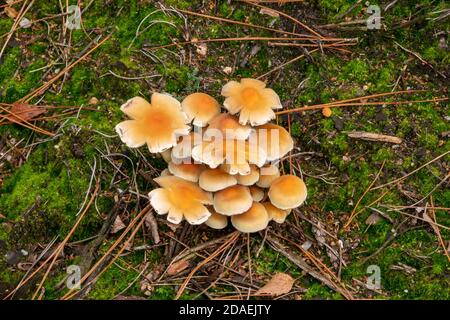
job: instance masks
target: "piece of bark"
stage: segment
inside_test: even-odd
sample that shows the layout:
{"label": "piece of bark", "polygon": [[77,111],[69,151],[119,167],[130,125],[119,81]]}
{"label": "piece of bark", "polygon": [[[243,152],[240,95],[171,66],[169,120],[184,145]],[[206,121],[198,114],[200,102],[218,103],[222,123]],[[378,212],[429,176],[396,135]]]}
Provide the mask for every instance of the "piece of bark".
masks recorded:
{"label": "piece of bark", "polygon": [[354,131],[352,132],[348,132],[347,135],[352,138],[360,139],[364,140],[380,142],[385,142],[389,143],[398,144],[402,143],[403,139],[393,136],[386,135],[368,132],[358,131]]}

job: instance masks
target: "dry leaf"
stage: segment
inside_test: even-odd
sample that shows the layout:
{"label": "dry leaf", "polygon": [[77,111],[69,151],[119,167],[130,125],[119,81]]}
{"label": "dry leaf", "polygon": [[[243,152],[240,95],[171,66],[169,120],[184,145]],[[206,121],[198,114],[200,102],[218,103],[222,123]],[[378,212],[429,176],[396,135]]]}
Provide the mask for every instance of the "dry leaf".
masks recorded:
{"label": "dry leaf", "polygon": [[122,220],[121,220],[120,216],[117,216],[112,226],[110,233],[113,234],[114,234],[123,229],[126,227]]}
{"label": "dry leaf", "polygon": [[13,18],[13,19],[17,17],[18,13],[13,7],[6,6],[4,9],[4,12],[9,16],[7,17]]}
{"label": "dry leaf", "polygon": [[379,214],[377,213],[372,213],[365,221],[366,224],[369,225],[374,225],[380,221],[382,220]]}
{"label": "dry leaf", "polygon": [[284,273],[276,273],[268,283],[261,288],[255,293],[258,295],[266,295],[277,296],[288,293],[290,292],[293,286],[295,280],[289,275]]}
{"label": "dry leaf", "polygon": [[39,106],[27,104],[14,103],[13,106],[9,111],[8,115],[4,116],[6,118],[12,122],[18,122],[29,121],[41,114],[46,112],[46,107],[42,106]]}
{"label": "dry leaf", "polygon": [[208,48],[207,49],[207,44],[205,43],[201,43],[197,45],[196,46],[196,51],[199,55],[204,56],[208,55],[207,54]]}
{"label": "dry leaf", "polygon": [[189,261],[187,260],[181,260],[174,263],[168,268],[167,273],[170,276],[176,275],[188,267],[189,267]]}

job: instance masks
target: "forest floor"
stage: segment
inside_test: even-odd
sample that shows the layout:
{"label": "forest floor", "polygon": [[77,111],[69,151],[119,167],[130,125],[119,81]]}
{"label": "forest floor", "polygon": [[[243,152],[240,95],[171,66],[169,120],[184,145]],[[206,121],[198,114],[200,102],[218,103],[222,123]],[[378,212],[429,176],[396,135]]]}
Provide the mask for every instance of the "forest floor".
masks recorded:
{"label": "forest floor", "polygon": [[[184,224],[174,227],[148,209],[147,193],[155,186],[152,181],[167,164],[145,148],[129,149],[118,139],[113,127],[125,118],[119,106],[134,95],[149,98],[152,92],[167,92],[180,99],[197,90],[220,98],[220,89],[227,81],[247,77],[259,77],[278,93],[285,109],[402,90],[424,90],[413,94],[386,96],[374,101],[413,101],[448,97],[450,74],[450,6],[443,0],[407,1],[379,1],[381,28],[368,30],[366,1],[326,0],[263,4],[297,19],[325,37],[358,39],[343,50],[276,45],[277,40],[253,40],[205,42],[195,40],[249,37],[291,37],[278,31],[302,34],[309,31],[280,13],[239,1],[130,0],[68,1],[68,5],[79,5],[83,14],[79,30],[68,27],[72,16],[67,13],[66,1],[0,1],[0,178],[0,297],[54,299],[71,297],[66,285],[71,265],[80,266],[82,274],[92,271],[82,291],[72,293],[83,299],[172,299],[179,295],[181,299],[244,298],[252,296],[278,272],[288,274],[296,281],[290,291],[277,299],[340,299],[363,298],[400,299],[450,299],[450,110],[448,101],[370,105],[364,97],[360,106],[334,107],[331,117],[325,117],[319,109],[292,113],[278,117],[277,122],[289,129],[295,141],[295,151],[283,167],[303,176],[308,188],[308,200],[281,225],[272,222],[266,231],[249,235],[232,233],[231,227],[217,232],[206,227]],[[400,143],[369,141],[348,136],[355,130],[401,138]],[[261,29],[189,14],[190,11],[279,30]],[[190,44],[156,48],[163,45],[194,40]],[[379,274],[380,286],[369,286]],[[22,111],[23,119],[11,115]],[[18,16],[22,27],[14,27]],[[81,224],[71,232],[78,218]],[[280,66],[301,55],[296,61]]]}

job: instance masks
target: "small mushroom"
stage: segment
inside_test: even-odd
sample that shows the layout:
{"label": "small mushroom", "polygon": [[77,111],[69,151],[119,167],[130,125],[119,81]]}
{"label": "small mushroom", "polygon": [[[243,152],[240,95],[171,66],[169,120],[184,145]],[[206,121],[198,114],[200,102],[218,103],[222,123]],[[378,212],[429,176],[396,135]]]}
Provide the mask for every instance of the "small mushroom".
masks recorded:
{"label": "small mushroom", "polygon": [[276,207],[271,203],[269,202],[265,202],[261,204],[266,208],[266,210],[269,215],[269,219],[274,221],[280,224],[283,223],[291,211],[290,209],[287,210],[283,210]]}
{"label": "small mushroom", "polygon": [[210,192],[215,192],[237,184],[237,181],[235,177],[229,174],[218,168],[214,169],[208,168],[201,172],[199,179],[199,186],[203,189]]}
{"label": "small mushroom", "polygon": [[205,166],[201,164],[189,163],[184,163],[176,164],[173,162],[169,162],[168,167],[168,169],[173,175],[192,182],[197,182],[201,173],[205,168]]}
{"label": "small mushroom", "polygon": [[264,206],[257,202],[253,202],[253,203],[249,210],[239,215],[233,215],[231,218],[231,222],[234,227],[238,230],[245,233],[251,233],[260,231],[266,228],[268,224],[269,220],[269,216]]}
{"label": "small mushroom", "polygon": [[245,141],[234,139],[235,140],[211,141],[206,141],[194,147],[192,151],[192,156],[196,161],[207,164],[210,168],[215,168],[224,163],[230,166],[224,168],[229,174],[240,174],[245,175],[250,173],[250,164],[254,164],[260,167],[266,162],[266,155],[264,151],[256,145],[251,144],[247,141]]}
{"label": "small mushroom", "polygon": [[202,141],[201,135],[197,132],[193,131],[188,135],[180,137],[178,143],[172,148],[171,157],[173,162],[177,163],[181,163],[185,160],[191,158],[192,153],[192,149]]}
{"label": "small mushroom", "polygon": [[227,113],[222,113],[217,116],[210,121],[209,125],[205,131],[205,136],[207,137],[216,135],[221,134],[223,139],[233,139],[244,140],[248,138],[252,130],[251,126],[240,124],[238,118],[234,116]]}
{"label": "small mushroom", "polygon": [[253,199],[255,202],[259,202],[264,198],[265,194],[263,189],[256,186],[250,186],[249,188]]}
{"label": "small mushroom", "polygon": [[273,161],[279,159],[285,155],[294,148],[294,144],[293,139],[287,130],[280,126],[270,123],[261,126],[257,126],[255,131],[253,131],[249,139],[252,142],[254,142],[266,152],[268,161]]}
{"label": "small mushroom", "polygon": [[275,179],[276,179],[281,176],[280,175],[279,169],[274,165],[264,165],[260,170],[260,175],[259,179],[256,184],[258,186],[262,188],[269,188]]}
{"label": "small mushroom", "polygon": [[169,170],[169,168],[168,170],[167,168],[163,170],[160,175],[161,177],[168,176],[173,176]]}
{"label": "small mushroom", "polygon": [[259,172],[258,168],[254,165],[250,165],[250,173],[246,175],[237,174],[236,176],[238,184],[248,186],[254,185],[259,179]]}
{"label": "small mushroom", "polygon": [[224,102],[224,106],[232,115],[239,113],[239,122],[245,126],[248,122],[253,126],[262,125],[275,118],[275,114],[273,109],[278,109],[282,107],[279,97],[274,90],[267,88],[265,83],[260,80],[245,78],[240,81],[241,82],[233,81],[228,82],[222,89],[221,94],[226,98]]}
{"label": "small mushroom", "polygon": [[253,200],[249,188],[245,186],[235,185],[219,191],[214,194],[213,204],[216,212],[225,215],[229,216],[243,213],[251,207]]}
{"label": "small mushroom", "polygon": [[187,125],[188,121],[186,115],[182,112],[180,104],[176,99],[167,94],[153,93],[151,99],[151,103],[140,97],[136,97],[129,100],[119,108],[132,119],[121,122],[116,125],[115,129],[122,141],[129,147],[136,148],[147,144],[151,153],[156,153],[161,152],[177,144],[177,137],[189,134],[190,126]]}
{"label": "small mushroom", "polygon": [[212,215],[205,205],[212,205],[212,195],[202,189],[195,183],[173,176],[165,176],[153,179],[162,187],[153,190],[149,193],[150,203],[157,213],[161,215],[168,213],[167,220],[172,223],[179,224],[185,218],[191,224],[195,225],[203,223]]}
{"label": "small mushroom", "polygon": [[214,229],[221,229],[225,228],[228,224],[228,217],[224,215],[220,214],[217,213],[213,211],[211,214],[211,215],[205,222],[206,225]]}
{"label": "small mushroom", "polygon": [[169,149],[162,151],[160,154],[163,159],[166,163],[170,163],[172,161],[171,152],[172,154],[172,149]]}
{"label": "small mushroom", "polygon": [[271,203],[278,208],[285,210],[295,208],[301,205],[305,200],[307,196],[307,191],[306,186],[303,180],[293,175],[283,175],[278,178],[274,181],[272,183],[269,190],[268,195]]}
{"label": "small mushroom", "polygon": [[194,126],[203,127],[207,125],[209,121],[220,113],[220,106],[216,99],[209,95],[204,93],[197,92],[189,95],[181,102],[181,106],[188,118],[189,122],[193,121]]}

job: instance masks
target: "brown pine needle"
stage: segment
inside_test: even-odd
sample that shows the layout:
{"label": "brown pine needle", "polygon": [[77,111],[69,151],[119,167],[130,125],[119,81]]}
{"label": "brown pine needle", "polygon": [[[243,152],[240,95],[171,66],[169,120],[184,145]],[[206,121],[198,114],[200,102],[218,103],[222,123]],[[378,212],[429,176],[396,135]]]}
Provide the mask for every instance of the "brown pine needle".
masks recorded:
{"label": "brown pine needle", "polygon": [[386,160],[384,160],[378,172],[375,177],[371,183],[361,196],[355,205],[346,224],[344,225],[343,229],[346,230],[349,226],[353,220],[357,215],[356,210],[358,207],[360,203],[366,194],[370,191],[372,187],[378,179],[384,167]]}
{"label": "brown pine needle", "polygon": [[[2,121],[4,119],[10,120],[9,121],[17,124],[35,131],[39,133],[45,134],[50,136],[54,136],[55,134],[44,129],[38,127],[28,121],[20,116],[16,114],[1,106],[0,105],[0,110],[4,111],[14,117],[8,117],[0,114],[0,117],[2,117]],[[14,119],[17,118],[18,120]]]}
{"label": "brown pine needle", "polygon": [[[146,213],[150,210],[150,206],[148,205],[133,219],[119,237],[107,251],[90,269],[80,280],[80,287],[86,280],[100,265],[112,252],[121,242],[124,238],[128,232],[129,232],[139,219],[143,219]],[[77,292],[74,292],[74,289],[70,289],[64,296],[59,299],[63,300],[67,300],[71,298],[77,294]]]}
{"label": "brown pine needle", "polygon": [[259,1],[252,0],[246,1],[248,0],[241,0],[241,1],[263,9],[267,9],[277,13],[278,14],[288,19],[289,19],[302,27],[312,33],[316,36],[320,38],[324,38],[321,34],[317,32],[305,24],[301,22],[293,17],[283,12],[261,5],[257,3]]}
{"label": "brown pine needle", "polygon": [[230,23],[244,26],[263,30],[270,31],[276,33],[284,34],[289,35],[296,35],[298,36],[302,34],[300,34],[286,31],[267,27],[243,22],[225,18],[218,17],[200,13],[194,12],[187,10],[180,9],[176,9],[176,11],[178,11],[182,13],[190,15],[218,21]]}
{"label": "brown pine needle", "polygon": [[194,268],[193,269],[186,278],[183,283],[180,287],[175,297],[175,301],[179,299],[183,293],[192,277],[199,269],[217,256],[222,252],[239,237],[240,233],[241,232],[235,231],[231,233],[230,234],[230,238],[226,241],[214,252],[207,258],[200,263]]}
{"label": "brown pine needle", "polygon": [[98,191],[100,187],[100,181],[101,180],[97,179],[95,189],[89,201],[83,211],[79,216],[76,222],[72,228],[64,239],[59,245],[56,250],[52,254],[53,258],[42,279],[34,293],[31,300],[34,300],[41,289],[46,279],[57,259],[60,254],[64,248],[66,244],[78,227],[94,201],[97,195]]}
{"label": "brown pine needle", "polygon": [[[450,256],[446,246],[440,232],[439,227],[436,225],[433,228],[439,240],[439,242],[443,249],[445,255],[449,261],[450,263]],[[429,215],[433,222],[436,224],[437,224],[436,213],[435,215],[435,210],[433,209],[428,208],[431,213],[430,215]],[[431,206],[434,207],[434,200],[432,194],[430,197]]]}
{"label": "brown pine needle", "polygon": [[371,190],[375,190],[386,187],[393,184],[397,184],[397,183],[402,181],[406,179],[410,176],[429,165],[430,164],[442,158],[448,154],[450,153],[450,150],[449,150],[435,158],[420,166],[409,173],[401,177],[389,182],[378,186],[371,189]]}
{"label": "brown pine needle", "polygon": [[75,61],[66,67],[50,80],[46,82],[41,86],[25,96],[17,101],[16,103],[24,103],[28,102],[35,97],[44,93],[50,86],[74,67],[82,61],[94,51],[108,40],[109,40],[112,34],[109,34],[92,48],[85,53],[85,54]]}

